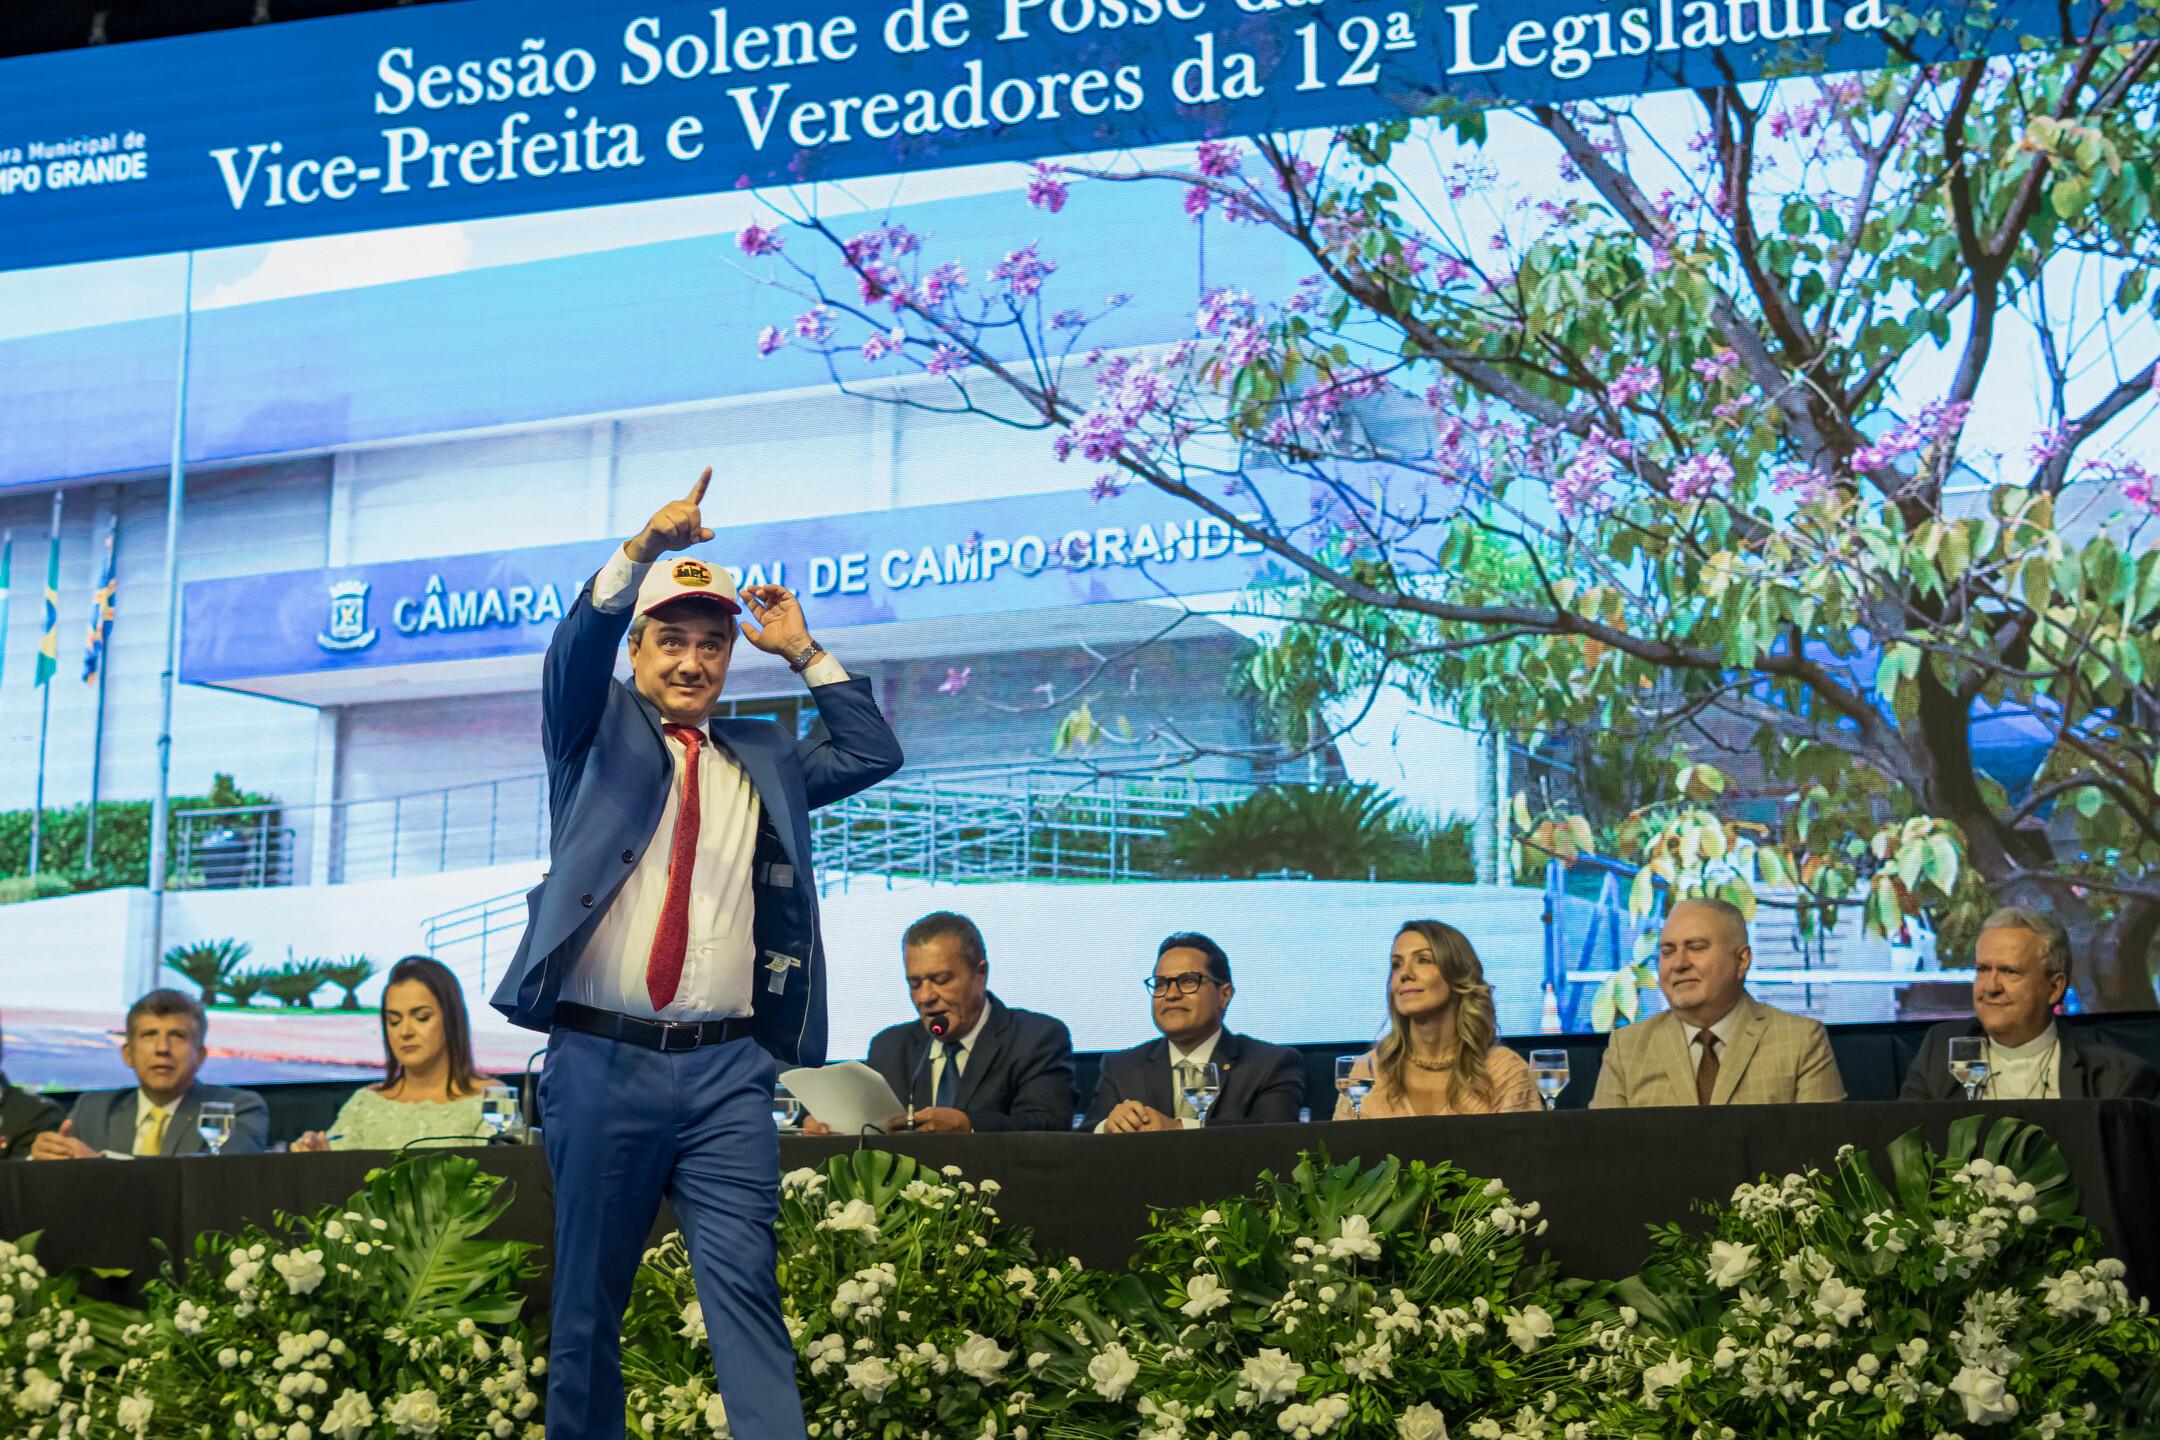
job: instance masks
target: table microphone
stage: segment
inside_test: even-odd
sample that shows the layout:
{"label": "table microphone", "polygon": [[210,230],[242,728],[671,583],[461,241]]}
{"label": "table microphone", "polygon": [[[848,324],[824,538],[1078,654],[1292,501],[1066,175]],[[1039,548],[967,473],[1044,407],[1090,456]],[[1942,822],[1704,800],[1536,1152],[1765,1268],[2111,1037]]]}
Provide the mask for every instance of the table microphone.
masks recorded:
{"label": "table microphone", "polygon": [[915,1115],[913,1095],[919,1083],[923,1067],[927,1062],[934,1045],[942,1042],[950,1027],[950,1018],[940,1012],[924,1017],[924,1024],[933,1044],[925,1047],[910,1082],[909,1102],[906,1119],[908,1129],[913,1130]]}

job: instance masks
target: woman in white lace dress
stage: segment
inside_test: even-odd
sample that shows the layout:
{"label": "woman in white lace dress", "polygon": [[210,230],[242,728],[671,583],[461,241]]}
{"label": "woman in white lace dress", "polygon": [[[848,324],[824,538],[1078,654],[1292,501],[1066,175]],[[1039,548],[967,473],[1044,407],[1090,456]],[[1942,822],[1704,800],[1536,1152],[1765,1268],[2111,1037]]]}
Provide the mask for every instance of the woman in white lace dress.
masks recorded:
{"label": "woman in white lace dress", "polygon": [[481,1119],[481,1093],[488,1080],[475,1072],[468,1017],[459,983],[446,966],[428,956],[407,956],[390,969],[380,1004],[387,1076],[380,1084],[360,1088],[348,1099],[328,1132],[311,1132],[293,1143],[293,1151],[350,1150],[398,1150],[418,1142],[435,1145],[484,1143],[489,1134]]}

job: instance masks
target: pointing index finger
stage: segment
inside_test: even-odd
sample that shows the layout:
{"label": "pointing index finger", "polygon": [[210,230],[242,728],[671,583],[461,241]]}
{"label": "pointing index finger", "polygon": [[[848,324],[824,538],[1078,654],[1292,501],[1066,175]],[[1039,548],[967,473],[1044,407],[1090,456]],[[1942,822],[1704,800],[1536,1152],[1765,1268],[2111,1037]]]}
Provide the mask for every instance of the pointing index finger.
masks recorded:
{"label": "pointing index finger", "polygon": [[700,503],[709,483],[712,471],[709,465],[704,469],[688,496],[689,503],[696,505]]}

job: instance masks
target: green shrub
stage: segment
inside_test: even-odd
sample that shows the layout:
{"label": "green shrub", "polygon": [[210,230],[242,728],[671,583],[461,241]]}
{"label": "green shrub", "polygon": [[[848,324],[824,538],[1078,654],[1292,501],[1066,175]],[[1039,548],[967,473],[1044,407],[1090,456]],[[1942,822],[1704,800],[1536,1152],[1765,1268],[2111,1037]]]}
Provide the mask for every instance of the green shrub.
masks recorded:
{"label": "green shrub", "polygon": [[[82,864],[88,805],[45,809],[40,842],[40,879],[48,872],[77,892],[147,883],[151,801],[107,801],[99,803],[96,842],[90,871],[85,875]],[[24,810],[0,812],[0,880],[27,876],[33,812]],[[276,797],[241,791],[230,775],[218,774],[208,795],[170,799],[170,816],[191,809],[230,808],[276,803]],[[168,818],[168,855],[178,856],[179,826]]]}

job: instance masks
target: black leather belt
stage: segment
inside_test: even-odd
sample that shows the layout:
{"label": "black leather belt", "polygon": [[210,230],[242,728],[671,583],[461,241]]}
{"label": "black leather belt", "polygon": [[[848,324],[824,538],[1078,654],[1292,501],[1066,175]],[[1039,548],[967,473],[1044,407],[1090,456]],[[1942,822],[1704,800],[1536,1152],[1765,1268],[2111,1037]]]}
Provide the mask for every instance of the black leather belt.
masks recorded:
{"label": "black leather belt", "polygon": [[697,1023],[648,1020],[568,1002],[557,1003],[551,1024],[666,1053],[687,1052],[706,1046],[728,1043],[751,1037],[753,1021],[745,1016]]}

